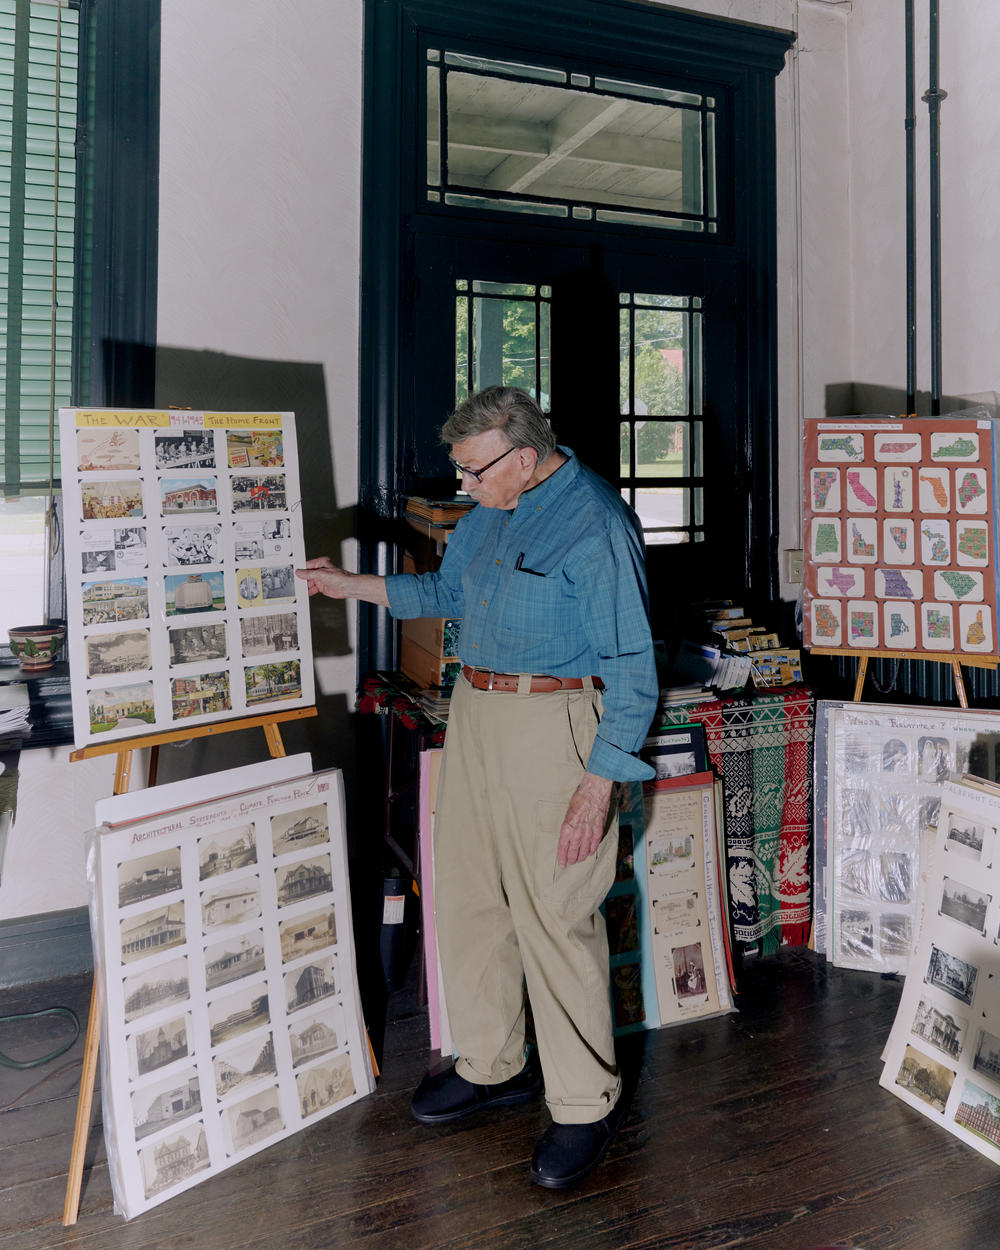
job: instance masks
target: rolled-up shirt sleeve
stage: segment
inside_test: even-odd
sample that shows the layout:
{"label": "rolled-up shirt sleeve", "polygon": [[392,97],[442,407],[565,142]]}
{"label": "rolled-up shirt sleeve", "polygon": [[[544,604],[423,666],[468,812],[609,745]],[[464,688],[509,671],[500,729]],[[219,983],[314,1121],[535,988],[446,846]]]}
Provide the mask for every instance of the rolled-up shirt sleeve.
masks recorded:
{"label": "rolled-up shirt sleeve", "polygon": [[461,617],[464,613],[464,594],[462,588],[462,573],[468,558],[466,517],[462,517],[455,529],[448,543],[439,569],[425,574],[396,574],[386,576],[385,581],[390,613],[396,619],[410,619],[420,617]]}

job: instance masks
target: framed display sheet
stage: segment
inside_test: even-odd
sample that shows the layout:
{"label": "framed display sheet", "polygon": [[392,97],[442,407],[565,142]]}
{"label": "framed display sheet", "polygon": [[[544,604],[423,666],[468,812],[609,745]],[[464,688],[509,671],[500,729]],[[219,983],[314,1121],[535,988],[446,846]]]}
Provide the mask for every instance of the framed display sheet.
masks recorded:
{"label": "framed display sheet", "polygon": [[[95,967],[101,1005],[103,1118],[115,1205],[128,1219],[372,1092],[374,1082],[357,983],[349,897],[341,773],[333,770],[274,783],[199,801],[119,824],[102,824],[88,839],[87,861]],[[212,787],[212,777],[191,782],[195,795]]]}
{"label": "framed display sheet", "polygon": [[996,838],[1000,820],[1000,791],[995,787],[979,787],[967,779],[947,781],[942,787],[941,806],[918,949],[910,965],[896,1017],[885,1051],[880,1085],[996,1163],[1000,1163],[1000,981],[995,972],[1000,944],[1000,862]]}
{"label": "framed display sheet", "polygon": [[723,923],[716,860],[716,811],[714,774],[706,773],[670,780],[649,782],[644,784],[645,903],[660,1025],[673,1024],[733,1010],[722,928]]}
{"label": "framed display sheet", "polygon": [[984,407],[948,417],[902,419],[878,416],[804,421],[804,642],[807,647],[905,653],[911,650],[949,657],[997,654],[997,427]]}
{"label": "framed display sheet", "polygon": [[815,828],[825,830],[827,859],[823,885],[826,903],[826,955],[836,965],[879,972],[905,972],[918,937],[928,851],[938,824],[942,787],[952,773],[970,773],[996,781],[1000,767],[1000,714],[962,709],[898,707],[872,704],[832,704],[825,710],[826,810],[817,807]]}
{"label": "framed display sheet", "polygon": [[239,413],[61,408],[60,441],[63,470],[68,636],[75,742],[80,745],[314,703],[314,691],[307,589],[293,571],[305,561],[294,418],[291,413]]}

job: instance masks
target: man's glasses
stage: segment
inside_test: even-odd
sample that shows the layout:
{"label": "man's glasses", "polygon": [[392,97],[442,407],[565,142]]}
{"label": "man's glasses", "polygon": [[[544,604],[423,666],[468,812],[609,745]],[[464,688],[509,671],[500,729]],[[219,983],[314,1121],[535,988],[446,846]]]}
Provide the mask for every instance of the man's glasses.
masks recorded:
{"label": "man's glasses", "polygon": [[477,469],[462,465],[451,457],[449,459],[456,469],[463,475],[467,474],[474,477],[477,481],[481,483],[483,475],[489,469],[516,449],[512,446],[499,456],[485,465]]}

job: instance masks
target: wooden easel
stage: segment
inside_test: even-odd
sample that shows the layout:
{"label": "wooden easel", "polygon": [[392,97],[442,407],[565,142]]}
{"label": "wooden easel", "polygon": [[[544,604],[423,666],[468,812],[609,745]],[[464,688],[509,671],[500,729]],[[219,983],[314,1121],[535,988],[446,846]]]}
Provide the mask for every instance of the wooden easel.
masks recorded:
{"label": "wooden easel", "polygon": [[860,702],[870,660],[879,658],[886,659],[926,660],[949,665],[952,672],[956,695],[960,706],[967,709],[969,705],[965,689],[961,666],[995,670],[1000,664],[1000,656],[970,655],[955,656],[923,651],[892,651],[884,650],[868,651],[851,648],[832,648],[812,647],[809,652],[814,655],[847,656],[857,658],[859,662],[853,697],[853,701]]}
{"label": "wooden easel", "polygon": [[[150,748],[147,786],[155,785],[159,747],[164,744],[259,727],[263,729],[271,758],[280,758],[286,755],[278,724],[282,722],[313,717],[318,714],[315,706],[260,714],[228,721],[156,733],[141,737],[91,745],[71,752],[69,758],[74,761],[110,754],[117,755],[113,794],[118,795],[128,791],[133,752],[138,749]],[[93,984],[62,1224],[66,1226],[77,1223],[87,1140],[89,1133],[101,1030],[97,977]]]}

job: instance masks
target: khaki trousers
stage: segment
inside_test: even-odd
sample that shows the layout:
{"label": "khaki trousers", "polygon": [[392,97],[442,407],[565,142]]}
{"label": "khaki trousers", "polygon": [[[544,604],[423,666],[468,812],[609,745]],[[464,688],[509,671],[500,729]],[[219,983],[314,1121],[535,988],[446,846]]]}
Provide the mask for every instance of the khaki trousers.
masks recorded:
{"label": "khaki trousers", "polygon": [[600,716],[600,694],[592,690],[530,694],[523,678],[520,692],[477,691],[460,675],[452,698],[438,798],[435,837],[435,915],[447,1006],[461,1075],[474,1083],[497,1084],[516,1074],[524,1064],[524,980],[531,1001],[548,1106],[556,1123],[588,1123],[604,1117],[619,1097],[620,1082],[615,1061],[609,991],[608,947],[604,921],[598,909],[614,879],[617,845],[615,809],[597,852],[586,861],[560,869],[557,864],[558,833],[570,799],[583,774]]}

